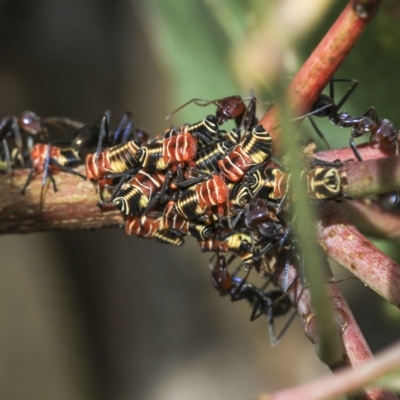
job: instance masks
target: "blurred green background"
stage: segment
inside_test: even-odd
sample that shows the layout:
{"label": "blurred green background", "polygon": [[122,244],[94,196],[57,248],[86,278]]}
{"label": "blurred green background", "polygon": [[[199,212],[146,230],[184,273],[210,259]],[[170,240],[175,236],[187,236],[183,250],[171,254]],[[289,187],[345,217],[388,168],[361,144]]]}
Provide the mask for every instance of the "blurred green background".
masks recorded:
{"label": "blurred green background", "polygon": [[[188,239],[183,248],[174,248],[124,235],[123,230],[112,229],[94,232],[72,232],[3,236],[0,241],[0,392],[3,399],[246,399],[258,392],[293,385],[323,374],[328,369],[319,362],[298,321],[294,322],[281,343],[273,349],[269,344],[266,319],[249,322],[250,310],[247,304],[232,303],[226,298],[220,298],[212,287],[208,265],[210,254],[201,254],[194,240]],[[338,15],[347,1],[291,0],[270,1],[208,0],[186,2],[182,0],[113,1],[109,0],[30,1],[26,0],[1,0],[0,5],[0,115],[14,115],[28,108],[43,116],[65,116],[92,123],[107,109],[111,109],[114,127],[125,110],[131,110],[136,122],[154,136],[170,125],[198,121],[213,110],[190,105],[165,122],[165,116],[192,97],[215,99],[235,94],[246,97],[252,89],[261,101],[273,102],[275,82],[282,76],[289,81]],[[397,100],[400,87],[398,44],[400,40],[400,6],[397,0],[387,0],[379,13],[336,76],[360,80],[359,87],[344,108],[357,116],[374,104],[379,114],[400,126]],[[371,348],[375,351],[398,338],[400,314],[359,282],[349,281],[341,285]],[[348,142],[348,132],[333,127],[326,121],[317,120],[332,146],[345,146]],[[396,258],[398,245],[380,244]],[[305,137],[317,138],[308,124],[304,122]],[[347,89],[338,87],[338,97]]]}

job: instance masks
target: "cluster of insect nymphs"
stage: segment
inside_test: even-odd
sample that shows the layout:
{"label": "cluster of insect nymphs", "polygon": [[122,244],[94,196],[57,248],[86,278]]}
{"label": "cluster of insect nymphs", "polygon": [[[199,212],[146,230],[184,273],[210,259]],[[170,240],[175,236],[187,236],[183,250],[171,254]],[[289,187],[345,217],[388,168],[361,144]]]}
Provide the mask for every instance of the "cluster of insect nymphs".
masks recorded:
{"label": "cluster of insect nymphs", "polygon": [[[262,315],[267,315],[272,345],[279,341],[291,318],[278,336],[274,332],[274,317],[287,313],[291,306],[285,291],[290,290],[285,283],[283,290],[266,290],[266,285],[259,287],[248,282],[247,278],[252,268],[269,280],[274,280],[274,274],[300,257],[288,210],[295,197],[289,190],[291,178],[284,161],[275,159],[272,154],[274,144],[269,133],[259,124],[255,114],[257,101],[254,97],[243,100],[237,95],[209,102],[198,99],[191,100],[202,106],[216,104],[216,112],[195,123],[170,128],[154,139],[150,139],[147,133],[134,127],[130,114],[126,112],[115,131],[109,130],[109,115],[104,115],[98,123],[88,126],[66,118],[41,118],[30,112],[23,113],[19,118],[7,117],[1,121],[0,132],[2,143],[2,170],[8,171],[18,167],[31,167],[28,179],[22,190],[24,194],[35,175],[43,174],[43,188],[49,178],[57,192],[54,172],[61,170],[92,181],[99,193],[99,207],[117,207],[126,218],[125,230],[127,234],[180,246],[185,235],[194,236],[202,251],[214,252],[211,264],[213,285],[220,294],[229,296],[233,300],[246,300],[252,306],[251,321]],[[356,81],[341,101],[335,104],[332,81],[330,96],[321,95],[310,114],[329,118],[337,127],[351,127],[350,144],[357,158],[362,159],[352,139],[368,132],[380,146],[398,151],[398,132],[389,120],[379,119],[373,107],[357,118],[339,110],[355,87]],[[312,202],[321,203],[330,200],[340,201],[343,197],[342,190],[341,161],[323,162],[303,150],[304,169],[301,174]],[[76,131],[70,141],[48,141],[48,124],[72,126]],[[76,173],[74,166],[86,164],[86,176]],[[240,260],[240,266],[232,273],[228,269],[233,259]],[[230,119],[235,127],[226,131],[223,124]],[[230,259],[226,258],[222,253],[230,253]]]}

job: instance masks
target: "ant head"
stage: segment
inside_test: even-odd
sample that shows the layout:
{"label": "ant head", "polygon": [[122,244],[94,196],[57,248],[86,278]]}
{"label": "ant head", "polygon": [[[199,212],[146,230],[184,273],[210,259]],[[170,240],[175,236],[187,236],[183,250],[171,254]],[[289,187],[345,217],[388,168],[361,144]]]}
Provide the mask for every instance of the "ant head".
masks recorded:
{"label": "ant head", "polygon": [[36,113],[29,111],[25,111],[19,116],[18,120],[18,124],[21,129],[28,133],[32,135],[35,135],[41,133],[43,129],[42,128],[41,119]]}
{"label": "ant head", "polygon": [[376,130],[374,133],[374,139],[384,145],[381,147],[391,147],[392,143],[398,140],[398,131],[392,122],[386,119],[381,119],[378,124]]}
{"label": "ant head", "polygon": [[252,229],[257,228],[260,223],[269,220],[269,211],[267,206],[263,200],[257,197],[254,201],[250,202],[245,216],[245,220],[246,226]]}
{"label": "ant head", "polygon": [[235,119],[244,114],[246,107],[241,97],[239,96],[232,96],[224,98],[218,101],[217,106],[216,116],[217,118],[217,122],[219,125],[225,122],[230,119]]}

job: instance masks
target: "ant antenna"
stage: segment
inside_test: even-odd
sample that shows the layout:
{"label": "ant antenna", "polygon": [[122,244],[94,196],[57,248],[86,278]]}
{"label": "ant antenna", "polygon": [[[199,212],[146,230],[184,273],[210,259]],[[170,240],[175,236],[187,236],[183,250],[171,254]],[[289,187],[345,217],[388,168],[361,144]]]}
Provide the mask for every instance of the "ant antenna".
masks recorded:
{"label": "ant antenna", "polygon": [[[210,101],[199,98],[193,98],[182,105],[176,109],[171,113],[165,117],[165,121],[166,120],[170,119],[173,115],[185,107],[193,102],[200,106],[206,106],[210,104],[214,104],[216,105],[217,100]],[[201,103],[198,102],[203,102],[203,104]]]}

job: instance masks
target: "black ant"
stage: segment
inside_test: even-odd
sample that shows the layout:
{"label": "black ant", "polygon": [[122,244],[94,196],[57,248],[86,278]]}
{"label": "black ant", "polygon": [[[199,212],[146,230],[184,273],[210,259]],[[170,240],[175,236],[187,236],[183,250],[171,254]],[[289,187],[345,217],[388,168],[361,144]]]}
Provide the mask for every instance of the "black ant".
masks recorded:
{"label": "black ant", "polygon": [[[395,127],[393,123],[387,119],[379,119],[375,107],[371,107],[360,117],[351,116],[347,111],[338,112],[356,88],[358,84],[357,80],[345,79],[332,79],[329,84],[330,90],[330,95],[321,94],[312,107],[311,112],[302,117],[309,117],[312,124],[317,133],[325,142],[328,148],[330,148],[323,135],[310,116],[328,117],[333,124],[341,128],[353,128],[349,140],[349,144],[358,160],[362,162],[362,158],[354,142],[354,139],[363,135],[370,131],[370,141],[376,142],[382,150],[394,151],[396,155],[399,153],[399,140],[398,136],[399,132]],[[340,101],[336,104],[334,100],[334,82],[352,82],[352,84]]]}
{"label": "black ant", "polygon": [[284,315],[288,312],[292,305],[290,300],[282,291],[278,290],[265,291],[265,288],[259,288],[250,283],[244,282],[244,279],[236,276],[236,273],[230,274],[227,268],[231,260],[227,261],[224,256],[217,255],[217,260],[215,264],[212,268],[212,281],[215,288],[222,295],[229,295],[232,301],[247,300],[253,308],[251,313],[250,320],[253,321],[263,315],[267,315],[269,330],[270,342],[272,346],[277,345],[280,341],[296,314],[296,310],[291,316],[280,333],[276,337],[275,332],[274,319],[275,317]]}

